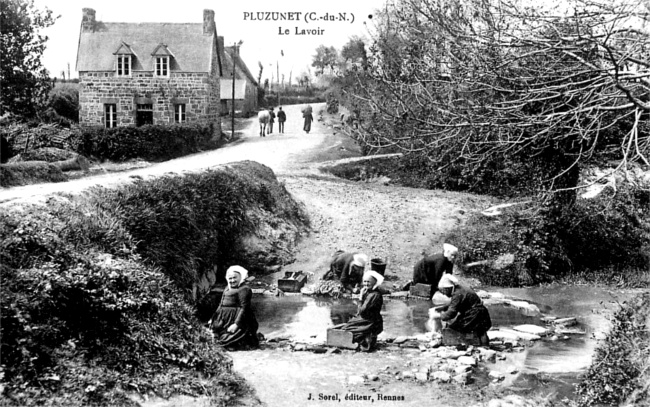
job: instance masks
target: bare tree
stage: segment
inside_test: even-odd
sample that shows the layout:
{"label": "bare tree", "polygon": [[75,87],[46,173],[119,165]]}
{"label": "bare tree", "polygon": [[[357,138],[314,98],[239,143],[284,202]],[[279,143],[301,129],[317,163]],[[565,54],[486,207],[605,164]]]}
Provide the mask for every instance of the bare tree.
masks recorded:
{"label": "bare tree", "polygon": [[545,8],[536,4],[513,0],[458,0],[446,1],[405,0],[392,2],[379,17],[370,50],[369,72],[356,73],[356,85],[349,89],[365,119],[354,135],[370,148],[391,147],[426,155],[439,169],[460,161],[465,168],[479,167],[488,161],[515,157],[537,161],[544,191],[565,191],[557,195],[565,205],[573,202],[581,166],[598,153],[618,154],[623,167],[636,160],[648,164],[650,145],[648,118],[650,114],[650,41],[648,4],[640,0],[567,0],[556,8]]}

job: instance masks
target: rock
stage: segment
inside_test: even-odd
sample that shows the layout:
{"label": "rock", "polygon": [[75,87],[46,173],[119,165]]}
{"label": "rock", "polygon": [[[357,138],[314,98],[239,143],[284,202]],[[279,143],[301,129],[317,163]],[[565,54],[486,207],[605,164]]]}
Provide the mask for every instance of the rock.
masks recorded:
{"label": "rock", "polygon": [[392,342],[395,344],[401,344],[407,341],[408,341],[408,337],[404,336],[399,336]]}
{"label": "rock", "polygon": [[341,350],[338,348],[329,348],[326,353],[329,354],[336,354],[341,353]]}
{"label": "rock", "polygon": [[541,336],[545,336],[549,334],[550,331],[548,329],[535,325],[529,324],[526,324],[522,325],[518,325],[513,327],[514,330],[520,332]]}
{"label": "rock", "polygon": [[413,378],[415,377],[415,373],[411,371],[403,371],[402,373],[402,377],[405,378]]}
{"label": "rock", "polygon": [[421,352],[423,352],[427,350],[427,347],[423,345],[420,344],[418,347]]}
{"label": "rock", "polygon": [[524,314],[531,316],[540,315],[540,310],[536,305],[529,303],[525,301],[511,300],[504,301],[511,306],[522,310]]}
{"label": "rock", "polygon": [[555,333],[558,334],[566,334],[581,335],[585,335],[586,331],[583,330],[578,328],[569,328],[562,326],[560,326],[555,328]]}
{"label": "rock", "polygon": [[368,375],[368,380],[371,381],[377,381],[379,380],[379,376],[377,375]]}
{"label": "rock", "polygon": [[441,371],[437,371],[432,374],[432,379],[440,382],[447,383],[451,380],[451,377],[449,373]]}
{"label": "rock", "polygon": [[508,329],[499,329],[497,330],[491,330],[487,333],[490,340],[494,339],[497,340],[501,340],[506,343],[509,342],[514,343],[519,340],[534,341],[541,339],[540,335],[531,334],[512,330]]}
{"label": "rock", "polygon": [[461,356],[458,358],[458,362],[461,364],[471,366],[475,366],[477,363],[476,359],[474,357],[470,356]]}
{"label": "rock", "polygon": [[459,374],[470,372],[472,370],[472,366],[468,365],[461,365],[454,368],[454,373]]}
{"label": "rock", "polygon": [[453,380],[458,383],[462,385],[464,385],[468,384],[470,380],[470,376],[469,373],[461,373],[454,376],[453,375]]}
{"label": "rock", "polygon": [[317,354],[322,354],[327,352],[328,350],[329,349],[324,347],[318,346],[310,346],[305,349],[307,350]]}
{"label": "rock", "polygon": [[448,347],[444,347],[446,348],[441,348],[441,350],[439,351],[437,356],[444,359],[457,359],[461,356],[465,356],[466,352],[462,351],[454,350]]}
{"label": "rock", "polygon": [[361,376],[349,376],[348,378],[348,382],[350,385],[357,384],[361,384],[365,382],[365,379]]}
{"label": "rock", "polygon": [[415,375],[416,380],[421,381],[423,382],[428,381],[428,373],[420,372],[416,372]]}
{"label": "rock", "polygon": [[490,371],[488,375],[488,377],[494,380],[500,381],[504,379],[505,377],[505,375],[503,373],[495,371]]}
{"label": "rock", "polygon": [[496,351],[489,349],[479,348],[479,351],[484,360],[488,361],[493,363],[496,362]]}
{"label": "rock", "polygon": [[308,347],[304,344],[296,344],[293,348],[294,351],[305,351],[307,348]]}

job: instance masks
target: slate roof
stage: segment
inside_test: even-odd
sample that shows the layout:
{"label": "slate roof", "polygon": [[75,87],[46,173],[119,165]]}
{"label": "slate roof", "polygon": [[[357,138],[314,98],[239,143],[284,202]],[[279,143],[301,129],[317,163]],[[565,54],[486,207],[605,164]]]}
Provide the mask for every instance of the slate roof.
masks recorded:
{"label": "slate roof", "polygon": [[[222,61],[223,76],[225,78],[232,79],[232,72],[234,52],[234,46],[225,46],[224,49]],[[237,54],[236,59],[236,64],[244,73],[249,81],[253,83],[257,87],[257,82],[255,78],[251,73],[241,58]],[[245,79],[240,77],[240,75],[236,74],[236,79]]]}
{"label": "slate roof", "polygon": [[162,44],[166,45],[168,50],[173,56],[170,68],[174,71],[195,72],[211,72],[213,44],[216,40],[216,32],[212,35],[203,35],[203,23],[108,23],[98,22],[95,26],[95,31],[91,32],[82,31],[80,34],[76,68],[78,72],[97,71],[115,71],[115,53],[122,43],[126,43],[136,56],[132,62],[132,71],[154,71],[154,58],[151,54]]}

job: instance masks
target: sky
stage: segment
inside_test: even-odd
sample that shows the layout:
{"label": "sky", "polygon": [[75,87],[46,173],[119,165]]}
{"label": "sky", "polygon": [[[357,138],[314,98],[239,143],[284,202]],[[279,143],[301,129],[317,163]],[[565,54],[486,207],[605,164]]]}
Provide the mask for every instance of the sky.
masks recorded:
{"label": "sky", "polygon": [[[264,66],[262,79],[271,77],[272,68],[275,82],[277,67],[287,81],[291,71],[294,79],[310,66],[318,45],[333,46],[340,50],[352,35],[367,36],[375,10],[384,6],[384,0],[366,0],[362,1],[342,0],[309,1],[301,0],[262,1],[258,0],[175,0],[35,0],[36,7],[40,9],[48,8],[59,16],[54,25],[41,31],[49,37],[42,61],[52,76],[61,77],[61,71],[67,71],[69,62],[72,79],[79,76],[75,70],[80,25],[83,7],[96,10],[96,20],[107,22],[144,22],[202,23],[204,9],[215,10],[215,21],[218,35],[223,36],[227,46],[242,40],[240,55],[256,78],[259,71],[258,61]],[[300,21],[268,21],[273,15],[266,12],[284,13],[287,18],[300,18]],[[345,13],[345,20],[339,20],[341,13]]]}

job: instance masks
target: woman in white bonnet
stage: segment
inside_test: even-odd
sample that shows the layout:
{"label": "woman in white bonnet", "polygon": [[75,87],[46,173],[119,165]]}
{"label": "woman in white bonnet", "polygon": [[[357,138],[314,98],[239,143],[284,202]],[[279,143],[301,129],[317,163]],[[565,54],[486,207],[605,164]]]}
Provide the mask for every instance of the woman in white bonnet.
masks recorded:
{"label": "woman in white bonnet", "polygon": [[257,335],[258,323],[251,308],[252,290],[244,282],[248,275],[248,271],[244,268],[240,266],[231,266],[226,273],[226,278],[228,286],[224,292],[219,306],[213,316],[210,325],[215,335],[215,340],[223,346],[232,347],[257,347],[259,343]]}
{"label": "woman in white bonnet", "polygon": [[329,271],[323,276],[323,280],[339,280],[344,290],[355,294],[359,292],[359,286],[361,285],[363,276],[368,260],[368,256],[362,253],[338,251],[334,256],[331,262]]}
{"label": "woman in white bonnet", "polygon": [[353,342],[359,344],[361,350],[366,352],[371,350],[375,347],[377,339],[377,335],[383,331],[383,319],[381,315],[381,311],[383,304],[383,299],[382,294],[378,291],[378,287],[382,284],[384,277],[375,271],[370,270],[364,273],[362,283],[362,288],[360,294],[361,304],[359,307],[357,315],[344,324],[333,327],[337,329],[349,331],[353,333]]}
{"label": "woman in white bonnet", "polygon": [[446,296],[452,298],[449,305],[441,308],[440,316],[441,320],[447,322],[447,327],[463,334],[472,333],[476,334],[480,340],[481,344],[486,346],[490,343],[486,332],[492,327],[491,319],[488,310],[483,304],[479,296],[470,288],[460,285],[458,280],[455,276],[448,274],[444,274],[440,280],[438,287],[439,291]]}

